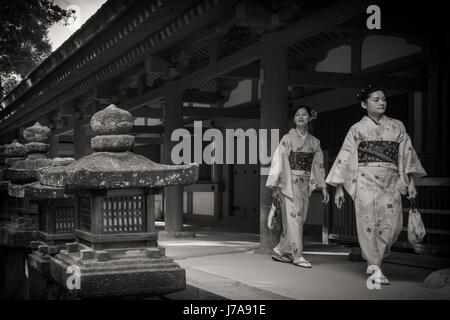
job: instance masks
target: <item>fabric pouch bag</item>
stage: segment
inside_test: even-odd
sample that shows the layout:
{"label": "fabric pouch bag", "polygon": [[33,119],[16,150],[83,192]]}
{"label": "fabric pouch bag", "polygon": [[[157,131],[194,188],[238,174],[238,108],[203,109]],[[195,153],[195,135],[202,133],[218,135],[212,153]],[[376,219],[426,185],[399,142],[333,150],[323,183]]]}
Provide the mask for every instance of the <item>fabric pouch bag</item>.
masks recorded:
{"label": "fabric pouch bag", "polygon": [[268,221],[268,226],[269,230],[273,232],[277,232],[281,230],[281,223],[282,225],[281,218],[281,208],[280,204],[278,200],[273,200],[270,211],[269,210]]}
{"label": "fabric pouch bag", "polygon": [[420,213],[416,208],[414,198],[411,202],[409,213],[408,221],[407,234],[409,243],[413,244],[417,244],[423,241],[424,238],[426,234],[426,231],[423,223],[421,217]]}

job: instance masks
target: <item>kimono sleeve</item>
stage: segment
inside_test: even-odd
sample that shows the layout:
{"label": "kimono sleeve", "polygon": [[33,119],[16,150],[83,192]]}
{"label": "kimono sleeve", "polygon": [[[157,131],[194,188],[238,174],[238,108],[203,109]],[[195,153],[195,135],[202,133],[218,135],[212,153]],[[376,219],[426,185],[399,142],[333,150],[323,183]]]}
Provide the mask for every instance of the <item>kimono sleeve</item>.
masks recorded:
{"label": "kimono sleeve", "polygon": [[355,129],[353,126],[347,134],[344,140],[343,144],[329,173],[325,182],[335,187],[342,184],[353,200],[356,194],[356,179],[358,167],[358,149],[355,136]]}
{"label": "kimono sleeve", "polygon": [[398,165],[399,173],[400,177],[398,185],[398,191],[405,195],[407,192],[408,186],[410,182],[410,177],[414,177],[414,180],[426,176],[426,172],[423,167],[416,152],[413,147],[411,139],[406,130],[403,124],[400,121],[400,126],[401,132],[399,140],[399,146]]}
{"label": "kimono sleeve", "polygon": [[325,174],[324,157],[323,152],[320,146],[320,142],[319,141],[317,148],[316,152],[315,152],[312,164],[310,180],[309,185],[309,189],[310,193],[314,190],[318,188],[321,188],[326,187],[325,178]]}
{"label": "kimono sleeve", "polygon": [[286,168],[286,160],[288,157],[292,147],[290,141],[285,134],[280,142],[273,155],[270,169],[266,184],[266,187],[273,188],[277,187],[282,189],[283,185],[283,173],[290,168]]}

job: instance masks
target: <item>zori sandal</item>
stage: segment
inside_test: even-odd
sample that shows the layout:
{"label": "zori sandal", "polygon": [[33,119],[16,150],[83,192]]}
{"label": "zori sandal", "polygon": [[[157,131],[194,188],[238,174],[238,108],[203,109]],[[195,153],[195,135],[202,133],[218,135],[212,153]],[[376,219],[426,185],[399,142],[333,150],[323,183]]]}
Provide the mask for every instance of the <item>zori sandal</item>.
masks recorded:
{"label": "zori sandal", "polygon": [[367,269],[367,273],[371,274],[370,279],[376,283],[384,285],[389,285],[390,283],[389,279],[382,273],[381,269],[377,266],[369,266]]}
{"label": "zori sandal", "polygon": [[282,256],[274,254],[272,255],[272,259],[280,262],[291,263],[292,261],[289,257],[285,256]]}
{"label": "zori sandal", "polygon": [[305,268],[311,268],[311,263],[303,258],[304,257],[302,257],[298,259],[293,261],[293,263],[297,266]]}
{"label": "zori sandal", "polygon": [[291,263],[292,261],[292,260],[289,256],[281,254],[281,252],[275,248],[273,250],[274,254],[272,254],[272,259],[280,262]]}
{"label": "zori sandal", "polygon": [[382,275],[378,277],[374,277],[375,283],[378,283],[382,285],[389,285],[390,283],[389,279],[386,276]]}

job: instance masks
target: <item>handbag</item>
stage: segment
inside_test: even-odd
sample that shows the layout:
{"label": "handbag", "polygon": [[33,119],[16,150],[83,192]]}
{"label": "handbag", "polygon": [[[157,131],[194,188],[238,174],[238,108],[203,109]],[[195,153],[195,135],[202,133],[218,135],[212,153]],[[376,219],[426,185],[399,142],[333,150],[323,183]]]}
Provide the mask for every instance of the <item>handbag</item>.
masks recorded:
{"label": "handbag", "polygon": [[409,243],[413,244],[417,244],[423,241],[423,239],[426,235],[426,231],[423,223],[421,217],[420,213],[415,206],[415,200],[411,199],[410,203],[410,207],[408,221],[407,234]]}
{"label": "handbag", "polygon": [[281,231],[281,224],[282,226],[281,217],[281,207],[279,199],[273,199],[270,211],[269,210],[268,221],[268,227],[270,231],[275,232]]}

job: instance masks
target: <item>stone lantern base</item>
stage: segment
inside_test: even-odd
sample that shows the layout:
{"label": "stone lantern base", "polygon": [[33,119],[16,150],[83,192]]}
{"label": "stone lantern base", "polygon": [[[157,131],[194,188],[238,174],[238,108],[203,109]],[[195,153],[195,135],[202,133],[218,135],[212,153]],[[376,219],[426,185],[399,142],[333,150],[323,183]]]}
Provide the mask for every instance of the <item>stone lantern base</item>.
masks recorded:
{"label": "stone lantern base", "polygon": [[30,248],[30,243],[37,240],[38,236],[35,229],[25,228],[24,227],[27,223],[23,223],[20,219],[13,219],[10,223],[4,224],[0,227],[0,246],[14,247],[19,248]]}
{"label": "stone lantern base", "polygon": [[37,227],[37,219],[35,214],[35,210],[31,209],[16,208],[12,208],[12,215],[9,222],[3,224],[0,229],[0,246],[17,247],[30,248],[30,242],[38,240]]}
{"label": "stone lantern base", "polygon": [[186,286],[186,280],[185,271],[170,258],[166,257],[164,248],[160,247],[146,248],[133,250],[121,249],[111,249],[99,251],[95,251],[88,247],[78,243],[67,244],[67,248],[50,259],[50,272],[53,280],[68,290],[73,295],[81,298],[139,296],[141,297],[156,296],[184,290]]}
{"label": "stone lantern base", "polygon": [[[30,248],[31,241],[37,240],[38,236],[36,231],[38,226],[38,209],[36,205],[31,203],[22,197],[16,197],[9,192],[9,191],[13,190],[13,192],[22,193],[23,185],[15,185],[8,183],[8,188],[9,195],[5,200],[9,202],[7,210],[8,211],[9,221],[4,221],[0,229],[0,246],[17,247]],[[8,199],[13,199],[13,201],[6,200]]]}
{"label": "stone lantern base", "polygon": [[10,207],[8,189],[9,181],[0,181],[0,197],[1,201],[0,206],[0,225],[7,223],[10,221],[9,207]]}

